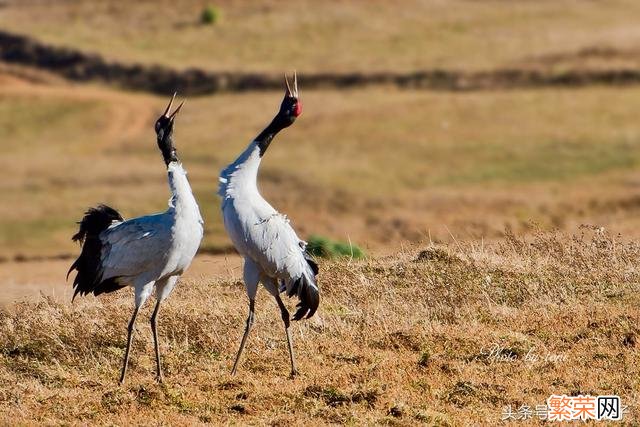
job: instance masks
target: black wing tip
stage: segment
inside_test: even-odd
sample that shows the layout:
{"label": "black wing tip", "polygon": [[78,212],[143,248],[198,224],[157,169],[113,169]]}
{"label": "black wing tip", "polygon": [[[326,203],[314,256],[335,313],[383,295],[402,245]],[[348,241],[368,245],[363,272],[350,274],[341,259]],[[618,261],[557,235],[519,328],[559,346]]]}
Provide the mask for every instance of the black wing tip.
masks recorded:
{"label": "black wing tip", "polygon": [[78,222],[79,226],[78,232],[72,236],[72,240],[83,244],[88,237],[97,236],[113,222],[116,221],[123,221],[124,219],[116,209],[104,204],[98,204],[97,206],[89,208],[84,214],[83,218]]}
{"label": "black wing tip", "polygon": [[79,230],[71,239],[81,243],[82,247],[81,253],[71,266],[67,274],[67,280],[72,270],[78,271],[73,283],[74,291],[73,301],[78,294],[83,295],[90,293],[98,294],[104,292],[109,292],[119,289],[117,278],[102,281],[103,269],[101,262],[102,242],[99,236],[105,230],[115,221],[123,221],[122,216],[114,209],[104,204],[100,204],[87,210],[79,224]]}
{"label": "black wing tip", "polygon": [[90,284],[78,282],[79,281],[74,282],[74,293],[72,298],[72,302],[74,301],[77,295],[84,296],[93,293],[95,297],[105,293],[109,293],[114,292],[127,286],[121,283],[121,277],[114,277],[103,281],[97,284]]}
{"label": "black wing tip", "polygon": [[310,254],[305,251],[304,257],[313,275],[313,276],[304,275],[295,281],[286,294],[290,297],[296,294],[301,301],[297,304],[297,310],[293,316],[293,320],[299,320],[311,318],[317,310],[320,301],[319,290],[316,284],[316,277],[319,273],[319,269],[318,265]]}
{"label": "black wing tip", "polygon": [[317,276],[319,273],[319,267],[317,263],[313,257],[306,251],[304,253],[304,257],[306,261],[310,267],[313,272],[314,276]]}
{"label": "black wing tip", "polygon": [[310,319],[315,313],[319,305],[320,299],[319,291],[315,284],[309,282],[305,279],[298,281],[295,286],[299,286],[301,281],[303,282],[298,295],[300,301],[297,305],[297,310],[293,317],[293,320],[302,320],[303,318]]}
{"label": "black wing tip", "polygon": [[79,259],[75,259],[77,260],[71,265],[66,275],[65,282],[68,281],[70,273],[75,269],[76,269],[78,262]]}

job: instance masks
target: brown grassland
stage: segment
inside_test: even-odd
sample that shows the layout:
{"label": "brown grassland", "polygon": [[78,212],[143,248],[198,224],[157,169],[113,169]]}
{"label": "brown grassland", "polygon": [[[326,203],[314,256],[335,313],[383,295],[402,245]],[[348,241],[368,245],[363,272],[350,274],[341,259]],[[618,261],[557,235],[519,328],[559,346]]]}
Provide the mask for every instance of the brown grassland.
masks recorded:
{"label": "brown grassland", "polygon": [[[260,186],[276,207],[289,214],[303,237],[315,233],[364,244],[369,250],[389,253],[403,241],[450,240],[450,231],[457,237],[494,239],[501,236],[506,226],[523,233],[532,220],[547,228],[574,230],[582,223],[597,224],[636,237],[640,202],[634,190],[640,177],[638,171],[640,131],[635,118],[640,105],[640,88],[602,88],[575,90],[533,90],[458,94],[402,91],[390,89],[304,92],[305,112],[297,124],[279,137],[263,164]],[[0,183],[5,203],[0,206],[0,256],[72,254],[77,250],[69,238],[75,222],[86,207],[99,202],[111,203],[128,217],[163,210],[168,196],[162,164],[156,150],[151,125],[166,99],[140,94],[130,94],[96,87],[56,86],[18,82],[0,90],[0,123],[9,143],[4,155],[6,176]],[[177,125],[175,138],[206,219],[205,249],[225,248],[229,244],[221,224],[216,188],[218,171],[243,148],[272,115],[282,94],[269,92],[190,99]]]}
{"label": "brown grassland", "polygon": [[[587,228],[580,237],[540,232],[527,240],[508,237],[500,244],[482,247],[475,244],[435,245],[369,261],[323,262],[321,278],[323,295],[321,311],[313,320],[296,323],[294,330],[301,375],[290,380],[284,335],[275,303],[262,292],[257,301],[258,320],[238,376],[228,375],[245,319],[246,303],[242,284],[235,280],[206,279],[185,281],[166,306],[160,324],[167,377],[164,385],[154,383],[151,338],[147,322],[139,321],[129,379],[123,388],[116,385],[132,298],[127,293],[101,298],[85,298],[72,306],[49,298],[22,304],[0,315],[0,379],[5,386],[0,391],[4,422],[62,424],[172,424],[211,423],[298,425],[342,423],[407,425],[421,423],[434,425],[497,424],[504,406],[541,405],[550,394],[618,394],[629,407],[627,422],[637,422],[640,382],[637,340],[640,333],[640,299],[637,291],[639,246]],[[538,360],[524,360],[530,350]],[[487,354],[499,347],[496,357]],[[515,358],[503,362],[497,356]]]}
{"label": "brown grassland", "polygon": [[[285,337],[275,302],[259,292],[256,323],[238,376],[228,375],[248,310],[237,256],[201,255],[163,308],[159,327],[167,377],[164,385],[155,384],[148,306],[139,318],[128,383],[119,388],[117,380],[132,303],[130,290],[69,303],[70,285],[64,283],[64,273],[79,248],[69,240],[84,209],[98,202],[115,205],[127,218],[164,210],[168,196],[165,173],[151,127],[168,100],[154,95],[62,80],[43,71],[0,63],[0,126],[2,162],[0,221],[0,423],[30,425],[224,424],[283,425],[361,424],[493,425],[499,423],[503,406],[542,405],[550,394],[619,394],[628,407],[627,424],[640,424],[640,246],[634,242],[640,238],[640,86],[605,86],[465,92],[406,90],[380,86],[348,90],[304,90],[304,72],[405,71],[428,69],[488,70],[501,67],[640,68],[640,3],[629,0],[595,1],[409,0],[401,4],[379,0],[267,2],[217,1],[223,19],[212,27],[197,23],[205,2],[197,0],[118,1],[114,0],[0,1],[0,28],[125,62],[248,72],[299,71],[304,113],[293,127],[280,134],[265,158],[259,179],[264,196],[289,217],[302,238],[315,234],[360,244],[369,258],[320,260],[321,307],[316,317],[293,326],[301,375],[289,379]],[[175,140],[206,222],[202,253],[230,251],[219,213],[217,174],[272,117],[282,96],[281,92],[248,92],[189,98],[177,121]]]}
{"label": "brown grassland", "polygon": [[[233,70],[243,48],[254,54],[240,70],[255,71],[298,67],[305,113],[297,124],[279,137],[263,166],[260,185],[276,207],[289,214],[303,237],[313,233],[358,242],[374,252],[390,253],[403,241],[450,240],[450,234],[475,239],[499,239],[506,227],[525,233],[531,220],[546,228],[574,230],[582,223],[597,224],[636,238],[640,203],[634,189],[638,181],[640,132],[635,115],[640,106],[639,87],[590,87],[579,89],[536,89],[458,93],[399,90],[382,87],[351,90],[304,91],[304,70],[339,69],[334,60],[358,70],[346,57],[380,61],[381,68],[396,69],[411,58],[423,60],[407,68],[485,68],[550,61],[559,66],[608,66],[619,61],[636,66],[633,41],[640,38],[634,17],[635,3],[616,0],[617,8],[596,2],[411,1],[402,9],[385,2],[324,2],[311,8],[307,2],[283,3],[220,2],[224,20],[217,26],[179,25],[189,18],[196,21],[202,4],[196,1],[162,2],[78,1],[7,1],[0,15],[2,27],[38,37],[45,41],[97,51],[117,60],[148,61],[179,67],[182,61],[176,51],[188,56],[187,65],[215,66],[197,62],[209,57],[220,69]],[[0,257],[70,254],[77,250],[68,239],[70,219],[75,220],[86,207],[99,201],[113,204],[129,217],[163,209],[167,195],[151,128],[166,99],[90,85],[76,85],[42,74],[0,63],[0,128],[7,143],[4,149],[5,175],[0,185],[5,203],[0,206]],[[229,246],[220,221],[216,189],[218,173],[270,119],[282,94],[269,92],[190,98],[177,126],[177,142],[207,221],[204,248],[221,249]],[[271,46],[288,54],[284,59],[255,44],[271,37],[287,41]],[[428,42],[467,64],[450,63],[431,46],[420,45]],[[303,55],[295,50],[309,45],[302,27],[319,39]],[[584,56],[580,52],[613,46],[612,54]],[[540,47],[532,30],[551,38]],[[170,7],[171,15],[151,13],[159,7]],[[395,36],[406,50],[387,45]],[[264,68],[258,54],[275,61]],[[491,64],[477,65],[476,53]],[[362,56],[348,49],[367,49]],[[452,30],[464,24],[468,31]],[[284,35],[274,32],[279,24]],[[360,25],[349,25],[357,17]]]}

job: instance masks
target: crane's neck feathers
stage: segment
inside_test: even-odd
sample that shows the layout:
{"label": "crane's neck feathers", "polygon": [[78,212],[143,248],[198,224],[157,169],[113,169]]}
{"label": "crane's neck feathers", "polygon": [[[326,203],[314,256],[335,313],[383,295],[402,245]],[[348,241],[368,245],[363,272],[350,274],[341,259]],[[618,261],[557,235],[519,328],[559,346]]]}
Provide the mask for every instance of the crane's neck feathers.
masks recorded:
{"label": "crane's neck feathers", "polygon": [[157,145],[161,152],[166,166],[169,166],[170,163],[179,161],[176,149],[173,142],[173,138],[172,134],[166,135],[162,132],[157,135]]}
{"label": "crane's neck feathers", "polygon": [[291,125],[294,121],[280,113],[278,113],[271,122],[254,140],[260,150],[260,157],[262,157],[268,148],[272,141],[275,136],[283,129]]}
{"label": "crane's neck feathers", "polygon": [[219,187],[218,194],[224,198],[231,197],[236,197],[240,194],[247,196],[254,197],[259,196],[257,185],[257,180],[258,170],[263,156],[276,135],[283,129],[290,126],[295,121],[295,117],[279,112],[269,124],[249,145],[238,157],[235,161],[227,166],[221,173],[219,180]]}
{"label": "crane's neck feathers", "polygon": [[193,193],[187,178],[187,172],[179,161],[171,161],[167,168],[169,185],[171,193],[171,197],[169,200],[169,210],[174,209],[178,214],[178,218],[186,218],[188,221],[195,220],[201,223],[203,222],[200,214],[199,207]]}
{"label": "crane's neck feathers", "polygon": [[219,187],[218,194],[224,198],[230,197],[234,198],[242,194],[253,194],[258,193],[257,186],[257,180],[258,170],[261,162],[263,150],[257,140],[253,140],[249,145],[238,157],[235,161],[227,166],[221,173],[219,179]]}

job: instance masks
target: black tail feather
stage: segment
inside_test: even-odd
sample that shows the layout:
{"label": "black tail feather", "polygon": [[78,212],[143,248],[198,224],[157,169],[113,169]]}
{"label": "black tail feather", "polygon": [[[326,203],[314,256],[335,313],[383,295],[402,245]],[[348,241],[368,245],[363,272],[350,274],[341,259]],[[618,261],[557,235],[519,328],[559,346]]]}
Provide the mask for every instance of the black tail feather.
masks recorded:
{"label": "black tail feather", "polygon": [[293,320],[300,320],[303,318],[309,318],[314,315],[319,305],[320,297],[316,281],[316,277],[319,271],[317,263],[312,259],[310,255],[305,252],[305,258],[313,274],[312,278],[305,275],[296,280],[292,287],[287,293],[289,297],[297,295],[300,301],[297,305],[297,310],[293,316]]}
{"label": "black tail feather", "polygon": [[67,279],[72,270],[76,270],[77,274],[73,283],[74,290],[73,300],[78,294],[83,295],[90,293],[97,295],[115,291],[125,286],[118,283],[118,278],[112,278],[102,281],[103,270],[101,262],[101,256],[103,244],[99,237],[101,233],[105,230],[115,221],[123,221],[122,216],[114,209],[105,205],[99,205],[94,208],[90,208],[79,223],[79,230],[71,239],[82,244],[82,250],[80,255],[70,268],[67,274]]}
{"label": "black tail feather", "polygon": [[318,265],[308,252],[304,251],[304,257],[308,264],[312,270],[314,275],[317,276],[319,272],[319,268]]}
{"label": "black tail feather", "polygon": [[294,284],[291,287],[287,292],[287,296],[290,297],[294,296],[292,295],[297,295],[300,284],[301,283],[303,279],[302,278],[298,278],[300,279],[295,280]]}

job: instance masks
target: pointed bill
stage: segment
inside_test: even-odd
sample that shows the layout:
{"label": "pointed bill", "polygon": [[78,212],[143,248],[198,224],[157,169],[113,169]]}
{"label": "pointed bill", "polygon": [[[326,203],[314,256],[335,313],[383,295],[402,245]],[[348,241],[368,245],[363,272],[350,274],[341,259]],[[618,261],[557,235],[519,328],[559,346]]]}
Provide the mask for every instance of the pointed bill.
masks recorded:
{"label": "pointed bill", "polygon": [[294,71],[294,87],[293,94],[297,99],[298,95],[298,90],[297,77],[297,73],[298,72]]}
{"label": "pointed bill", "polygon": [[169,115],[168,114],[171,108],[177,94],[175,91],[170,101],[163,114],[165,117],[169,117]]}
{"label": "pointed bill", "polygon": [[177,114],[181,109],[185,102],[186,101],[182,101],[180,104],[173,113],[172,112],[170,116],[167,117],[171,120],[173,120]]}
{"label": "pointed bill", "polygon": [[284,77],[284,78],[286,86],[286,95],[289,96],[293,96],[293,93],[290,86],[285,72]]}

